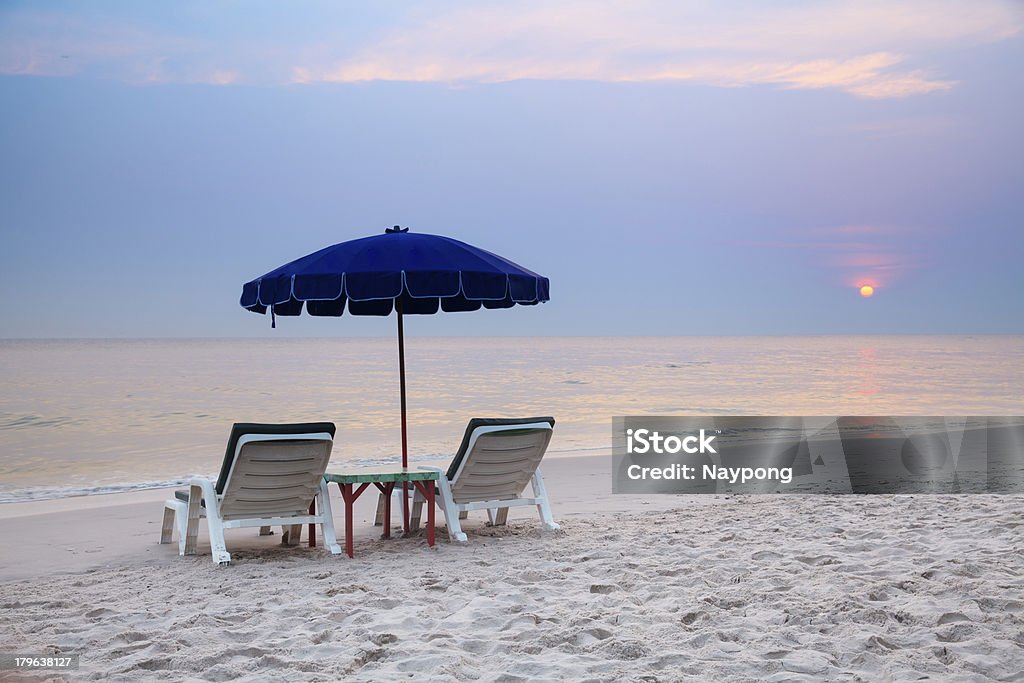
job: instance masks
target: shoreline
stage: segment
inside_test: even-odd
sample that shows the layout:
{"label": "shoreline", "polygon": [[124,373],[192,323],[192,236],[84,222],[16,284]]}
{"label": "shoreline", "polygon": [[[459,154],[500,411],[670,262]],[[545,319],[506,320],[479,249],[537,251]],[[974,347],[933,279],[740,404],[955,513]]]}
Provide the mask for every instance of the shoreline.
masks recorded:
{"label": "shoreline", "polygon": [[[164,491],[186,487],[189,479],[194,474],[217,477],[217,470],[202,473],[197,472],[184,475],[180,478],[156,481],[120,482],[99,485],[91,488],[53,487],[24,487],[7,491],[0,490],[0,519],[5,518],[1,511],[7,506],[52,501],[124,495],[128,495],[150,491]],[[546,460],[583,457],[610,457],[612,448],[605,445],[581,448],[549,449],[546,455]],[[351,468],[392,468],[397,466],[392,459],[358,459],[350,462],[344,461],[332,462],[328,469]],[[446,466],[450,460],[434,456],[410,457],[410,467],[428,466]],[[39,493],[35,496],[8,500],[4,497],[24,491],[32,491],[28,496]]]}

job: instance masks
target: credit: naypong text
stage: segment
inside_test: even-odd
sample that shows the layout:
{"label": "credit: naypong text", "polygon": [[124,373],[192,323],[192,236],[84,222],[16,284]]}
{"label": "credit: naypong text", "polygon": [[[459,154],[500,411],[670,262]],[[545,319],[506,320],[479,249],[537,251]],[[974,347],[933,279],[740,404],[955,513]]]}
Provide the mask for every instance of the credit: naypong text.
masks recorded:
{"label": "credit: naypong text", "polygon": [[[726,481],[734,484],[755,481],[775,481],[785,484],[791,483],[793,476],[793,467],[729,467],[707,464],[700,466],[675,463],[662,467],[645,467],[634,463],[626,469],[626,476],[632,480],[702,480]],[[628,455],[642,454],[671,455],[682,453],[693,454],[717,453],[713,444],[717,434],[708,434],[705,429],[700,429],[698,433],[684,436],[674,435],[662,436],[657,430],[641,429],[626,429]]]}

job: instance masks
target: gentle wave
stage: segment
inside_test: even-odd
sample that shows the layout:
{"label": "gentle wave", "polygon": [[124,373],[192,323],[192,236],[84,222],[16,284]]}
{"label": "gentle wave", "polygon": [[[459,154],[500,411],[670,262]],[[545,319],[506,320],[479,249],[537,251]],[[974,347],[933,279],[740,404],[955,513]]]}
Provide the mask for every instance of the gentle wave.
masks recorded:
{"label": "gentle wave", "polygon": [[[188,486],[191,476],[187,476],[157,481],[130,482],[79,487],[31,487],[8,490],[0,490],[0,504],[59,499],[85,496],[127,493],[157,489]],[[385,467],[392,469],[398,465],[393,458],[367,458],[347,461],[340,468],[336,462],[332,468],[339,469],[351,467],[360,468]],[[444,458],[440,455],[422,455],[409,458],[410,464],[433,461]],[[217,473],[210,473],[202,476],[216,479]]]}
{"label": "gentle wave", "polygon": [[46,417],[38,415],[13,415],[4,413],[0,413],[0,430],[32,428],[55,428],[59,427],[84,424],[84,420],[73,418],[68,416]]}
{"label": "gentle wave", "polygon": [[189,478],[168,480],[104,485],[88,487],[34,487],[0,491],[0,504],[26,502],[98,495],[125,493],[156,489],[187,486]]}

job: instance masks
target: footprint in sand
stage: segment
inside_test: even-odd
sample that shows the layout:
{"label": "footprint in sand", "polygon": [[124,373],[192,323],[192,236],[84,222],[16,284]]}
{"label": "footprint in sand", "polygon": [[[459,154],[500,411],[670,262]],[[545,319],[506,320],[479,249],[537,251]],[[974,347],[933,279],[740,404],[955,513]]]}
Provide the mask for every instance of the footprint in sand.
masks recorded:
{"label": "footprint in sand", "polygon": [[459,648],[474,655],[487,655],[494,651],[496,644],[490,640],[480,639],[464,639],[459,642]]}
{"label": "footprint in sand", "polygon": [[760,561],[763,560],[772,560],[777,559],[782,557],[782,554],[772,551],[759,551],[750,555],[751,559]]}
{"label": "footprint in sand", "polygon": [[392,633],[381,633],[370,636],[370,641],[379,646],[387,645],[398,641],[398,636]]}
{"label": "footprint in sand", "polygon": [[936,632],[936,639],[941,642],[958,643],[973,638],[978,631],[978,627],[972,623],[966,623],[960,622],[942,629]]}
{"label": "footprint in sand", "polygon": [[936,658],[946,666],[953,664],[956,660],[955,656],[944,646],[934,648],[933,653]]}
{"label": "footprint in sand", "polygon": [[822,555],[818,556],[798,556],[793,559],[810,566],[822,566],[838,564],[842,562],[831,556]]}
{"label": "footprint in sand", "polygon": [[615,659],[630,660],[640,659],[649,655],[649,651],[644,645],[639,642],[633,641],[626,641],[612,640],[600,649]]}
{"label": "footprint in sand", "polygon": [[369,590],[365,586],[357,585],[349,585],[345,586],[335,586],[327,589],[325,593],[326,597],[334,597],[338,595],[359,592],[368,592]]}
{"label": "footprint in sand", "polygon": [[866,646],[868,650],[878,652],[888,652],[897,650],[901,648],[880,636],[872,635],[866,640]]}
{"label": "footprint in sand", "polygon": [[148,671],[158,671],[170,669],[171,659],[167,657],[162,657],[158,658],[144,660],[136,664],[133,668]]}
{"label": "footprint in sand", "polygon": [[691,611],[693,612],[688,612],[681,617],[680,620],[683,624],[688,626],[693,624],[698,621],[702,621],[708,618],[707,613],[702,611]]}
{"label": "footprint in sand", "polygon": [[788,672],[815,675],[821,675],[826,673],[836,663],[831,658],[824,653],[812,650],[792,652],[783,658],[782,662],[784,670]]}
{"label": "footprint in sand", "polygon": [[84,616],[91,619],[98,619],[110,615],[117,614],[114,611],[106,608],[97,608],[85,613]]}
{"label": "footprint in sand", "polygon": [[573,642],[578,646],[584,647],[608,639],[613,635],[611,631],[599,628],[594,628],[579,632]]}
{"label": "footprint in sand", "polygon": [[959,612],[947,612],[940,616],[937,622],[939,626],[951,623],[964,621],[971,622],[972,620],[964,614]]}

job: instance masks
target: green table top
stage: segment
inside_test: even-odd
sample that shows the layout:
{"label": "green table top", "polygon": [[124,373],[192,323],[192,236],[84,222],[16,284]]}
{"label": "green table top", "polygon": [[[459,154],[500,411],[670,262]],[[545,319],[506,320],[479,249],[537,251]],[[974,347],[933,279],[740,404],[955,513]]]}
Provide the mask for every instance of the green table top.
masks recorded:
{"label": "green table top", "polygon": [[399,469],[381,470],[366,469],[362,470],[354,470],[343,472],[329,472],[324,475],[324,479],[328,482],[346,484],[378,482],[400,482],[423,481],[437,481],[441,473],[436,471]]}

